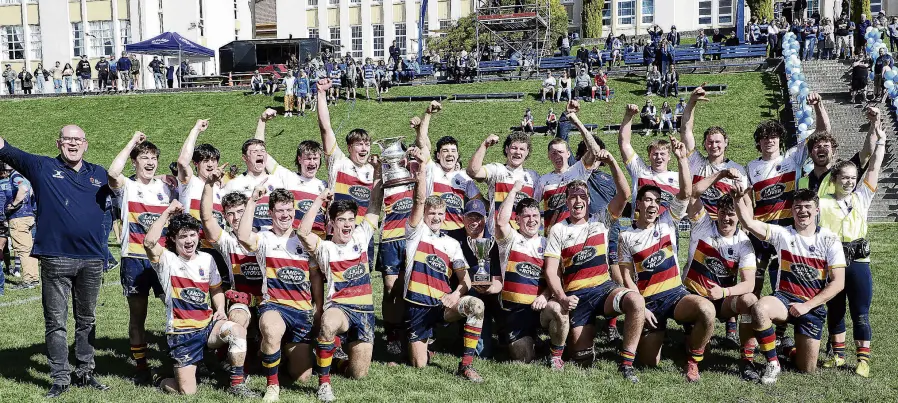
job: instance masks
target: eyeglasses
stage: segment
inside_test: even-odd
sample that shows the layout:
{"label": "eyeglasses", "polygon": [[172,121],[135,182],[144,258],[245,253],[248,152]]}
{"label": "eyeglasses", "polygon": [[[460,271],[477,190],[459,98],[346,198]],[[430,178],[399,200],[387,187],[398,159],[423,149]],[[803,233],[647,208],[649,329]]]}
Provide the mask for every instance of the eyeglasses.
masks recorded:
{"label": "eyeglasses", "polygon": [[60,137],[59,141],[62,143],[68,143],[79,144],[79,145],[84,143],[88,140],[87,139],[82,137]]}

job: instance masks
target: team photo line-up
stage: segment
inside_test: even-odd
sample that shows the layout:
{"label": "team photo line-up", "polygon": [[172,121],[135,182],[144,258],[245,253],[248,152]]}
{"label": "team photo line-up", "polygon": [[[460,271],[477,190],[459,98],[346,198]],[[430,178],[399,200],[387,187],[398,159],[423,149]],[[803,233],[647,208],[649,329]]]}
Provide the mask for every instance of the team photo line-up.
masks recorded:
{"label": "team photo line-up", "polygon": [[[93,375],[95,310],[110,232],[101,224],[112,200],[121,221],[121,281],[128,304],[130,353],[136,365],[133,382],[177,394],[197,393],[197,367],[207,351],[214,351],[231,378],[228,392],[241,397],[259,397],[246,383],[245,363],[266,377],[265,401],[279,400],[281,359],[290,379],[319,378],[318,400],[335,401],[332,372],[357,380],[368,375],[374,347],[375,309],[371,269],[381,272],[383,283],[382,314],[387,353],[415,368],[426,367],[435,354],[428,348],[438,326],[461,321],[462,355],[455,375],[474,383],[484,380],[472,364],[496,332],[511,361],[543,361],[553,370],[563,370],[567,361],[587,367],[593,364],[599,316],[608,342],[617,342],[619,372],[628,382],[639,382],[634,363],[657,366],[669,320],[683,324],[687,351],[683,372],[687,381],[700,381],[699,369],[717,319],[726,323],[726,340],[741,351],[739,373],[745,381],[774,384],[784,361],[805,373],[815,372],[825,322],[830,337],[823,367],[846,367],[846,311],[849,307],[859,376],[870,377],[872,281],[866,217],[877,186],[886,140],[878,108],[864,109],[870,126],[864,147],[849,160],[835,160],[837,145],[819,95],[807,96],[819,123],[813,135],[784,151],[788,131],[776,120],[760,122],[753,136],[760,156],[743,166],[727,158],[728,134],[719,126],[708,127],[698,145],[694,133],[694,110],[709,100],[701,86],[689,95],[678,138],[653,140],[642,157],[631,144],[632,124],[639,107],[627,104],[618,138],[621,156],[613,156],[579,119],[579,102],[569,102],[547,151],[553,170],[542,175],[524,166],[532,150],[528,134],[488,135],[462,168],[457,139],[447,135],[432,143],[428,126],[442,106],[435,101],[409,123],[416,137],[408,148],[396,139],[382,140],[382,155],[370,153],[372,140],[364,129],[349,130],[342,145],[332,128],[326,96],[316,97],[321,142],[303,139],[296,148],[295,172],[266,153],[265,124],[277,115],[269,108],[259,118],[255,136],[241,146],[246,172],[232,175],[214,145],[198,142],[211,123],[200,119],[187,136],[178,156],[175,181],[157,174],[160,150],[142,133],[136,132],[107,169],[83,160],[90,141],[75,124],[61,128],[56,158],[30,154],[0,139],[0,159],[29,181],[38,202],[34,255],[40,260],[48,358],[52,381],[48,398],[65,393],[70,385],[109,389]],[[174,364],[173,377],[165,378],[149,367],[145,324],[150,293],[164,301],[168,350]],[[66,337],[67,296],[71,291],[74,302],[76,366],[70,373]],[[688,258],[684,265],[678,258],[677,226],[686,217],[691,224]],[[501,142],[506,162],[484,164],[486,152]],[[580,131],[581,141],[573,154],[564,127]],[[326,94],[332,83],[322,78],[316,90]],[[760,295],[767,275],[773,294]],[[130,178],[122,173],[130,161],[136,173]],[[324,161],[328,180],[316,178]],[[764,365],[755,366],[755,351],[763,355]],[[788,324],[794,327],[794,340],[784,335]],[[620,225],[626,209],[632,225]],[[677,171],[667,170],[671,159],[676,159]],[[806,158],[814,168],[805,173]]]}

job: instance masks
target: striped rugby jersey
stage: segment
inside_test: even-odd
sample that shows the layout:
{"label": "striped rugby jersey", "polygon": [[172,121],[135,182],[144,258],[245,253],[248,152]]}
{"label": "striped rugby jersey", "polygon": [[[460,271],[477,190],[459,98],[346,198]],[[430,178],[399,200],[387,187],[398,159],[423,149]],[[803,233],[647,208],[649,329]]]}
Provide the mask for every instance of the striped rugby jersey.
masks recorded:
{"label": "striped rugby jersey", "polygon": [[[293,194],[295,201],[295,218],[293,224],[294,228],[298,228],[303,218],[308,210],[317,198],[327,186],[325,182],[317,178],[308,178],[290,170],[278,164],[274,170],[283,180],[284,188]],[[317,213],[312,230],[314,233],[323,238],[325,236],[326,216],[327,205],[323,205]]]}
{"label": "striped rugby jersey", "polygon": [[413,185],[402,185],[384,189],[384,216],[380,243],[400,241],[405,239],[405,229],[413,204]]}
{"label": "striped rugby jersey", "polygon": [[422,220],[417,227],[406,226],[406,261],[404,298],[407,302],[425,306],[440,306],[442,296],[453,291],[450,288],[450,278],[456,270],[468,270],[468,265],[458,241],[448,236],[432,232]]}
{"label": "striped rugby jersey", "polygon": [[530,306],[546,285],[542,274],[544,260],[543,256],[546,246],[546,238],[538,235],[528,239],[515,230],[507,239],[496,239],[499,249],[501,273],[503,284],[500,301],[503,308],[510,309],[521,305]]}
{"label": "striped rugby jersey", "polygon": [[312,300],[310,276],[310,270],[315,269],[316,265],[307,252],[303,248],[296,234],[292,231],[289,238],[280,237],[270,230],[266,230],[258,233],[256,256],[259,265],[262,269],[265,277],[262,290],[266,303],[273,303],[304,311],[312,309]]}
{"label": "striped rugby jersey", "polygon": [[846,264],[843,248],[836,234],[825,228],[818,227],[814,235],[810,237],[800,236],[792,226],[786,227],[768,224],[764,241],[770,243],[777,251],[780,264],[777,283],[777,291],[789,294],[803,301],[808,301],[822,291],[828,283],[830,271],[836,268],[844,268]]}
{"label": "striped rugby jersey", "polygon": [[[199,220],[201,220],[200,212],[201,208],[201,200],[205,182],[196,175],[191,175],[190,179],[185,183],[179,183],[178,190],[179,201],[185,208],[190,215]],[[215,185],[213,188],[214,197],[213,202],[213,214],[220,228],[227,228],[227,224],[224,218],[221,203],[221,199],[224,194],[219,186]],[[205,238],[202,228],[200,232],[201,248],[212,248],[211,243]]]}
{"label": "striped rugby jersey", "polygon": [[267,189],[267,193],[256,204],[255,210],[252,214],[253,220],[253,229],[257,232],[264,228],[270,228],[272,224],[272,220],[269,211],[269,197],[270,193],[279,188],[286,188],[286,174],[290,172],[285,169],[275,169],[272,173],[255,177],[246,172],[227,182],[222,190],[222,196],[232,192],[239,192],[250,198],[255,187],[263,180],[267,179],[265,185]]}
{"label": "striped rugby jersey", "polygon": [[[128,178],[124,179],[123,186],[112,190],[120,204],[122,225],[121,236],[121,258],[147,259],[146,252],[143,246],[145,236],[150,227],[166,209],[172,200],[172,196],[168,186],[159,179],[154,178],[147,184]],[[165,246],[167,229],[165,229],[159,241],[160,245]]]}
{"label": "striped rugby jersey", "polygon": [[370,195],[373,184],[374,167],[367,163],[359,167],[354,164],[342,151],[339,146],[335,145],[331,153],[327,155],[328,175],[328,184],[334,193],[334,201],[343,200],[354,200],[358,205],[356,224],[360,224],[364,218],[369,204]]}
{"label": "striped rugby jersey", "polygon": [[654,171],[638,154],[634,153],[632,158],[625,165],[632,179],[632,209],[634,219],[636,210],[635,206],[638,189],[647,185],[651,185],[659,187],[662,191],[662,207],[658,214],[665,212],[671,201],[679,192],[679,173],[675,171],[666,171],[659,173]]}
{"label": "striped rugby jersey", "polygon": [[313,253],[320,269],[327,279],[325,291],[325,309],[333,305],[338,305],[354,311],[369,313],[374,311],[374,304],[369,261],[367,251],[375,230],[373,225],[365,219],[361,224],[357,225],[353,231],[351,241],[343,245],[337,244],[331,241],[320,241]]}
{"label": "striped rugby jersey", "polygon": [[475,183],[464,170],[456,170],[446,173],[436,161],[431,160],[425,163],[427,187],[427,195],[439,195],[446,204],[446,213],[442,228],[447,231],[459,229],[464,227],[463,214],[466,202],[481,195]]}
{"label": "striped rugby jersey", "polygon": [[[492,163],[483,166],[487,173],[486,181],[488,188],[487,197],[490,204],[486,207],[491,207],[488,213],[488,219],[487,224],[491,233],[495,233],[495,214],[517,180],[522,180],[524,184],[520,192],[517,193],[515,203],[526,197],[534,197],[535,193],[535,187],[539,180],[539,176],[534,170],[526,169],[521,166],[515,169],[511,169],[506,165],[498,163]],[[511,225],[514,229],[518,228],[515,219],[515,214],[513,213],[511,219]]]}
{"label": "striped rugby jersey", "polygon": [[[688,158],[690,166],[690,171],[693,176],[693,184],[696,184],[706,177],[711,176],[722,170],[733,168],[742,174],[743,185],[748,186],[745,169],[739,164],[727,159],[722,164],[716,165],[711,164],[710,161],[696,150],[693,151]],[[729,192],[733,188],[734,184],[733,180],[725,179],[715,183],[702,194],[701,199],[704,207],[710,216],[712,220],[716,220],[717,214],[717,201]]]}
{"label": "striped rugby jersey", "polygon": [[610,223],[615,219],[607,211],[598,215],[590,215],[586,223],[575,225],[571,223],[569,218],[554,225],[550,231],[544,256],[547,258],[551,257],[559,259],[562,270],[562,283],[565,292],[571,292],[596,287],[610,280],[607,252],[608,246],[608,230]]}
{"label": "striped rugby jersey", "polygon": [[760,221],[778,225],[792,225],[792,214],[791,209],[793,196],[803,169],[803,164],[808,155],[806,141],[800,143],[786,151],[785,155],[779,156],[769,161],[759,158],[749,162],[746,168],[749,181],[752,187],[755,206],[754,211],[754,218]]}
{"label": "striped rugby jersey", "polygon": [[230,267],[229,274],[230,283],[236,291],[248,293],[254,296],[263,296],[262,289],[264,276],[254,253],[248,251],[240,244],[235,235],[227,231],[222,230],[217,241],[212,242],[216,250],[218,250],[225,262]]}
{"label": "striped rugby jersey", "polygon": [[544,232],[548,234],[554,224],[566,219],[569,215],[566,203],[565,191],[567,184],[575,180],[587,181],[591,175],[593,170],[585,167],[581,161],[577,161],[576,163],[563,173],[550,172],[539,177],[535,191],[535,199],[540,203],[540,207],[543,212],[543,224]]}
{"label": "striped rugby jersey", "polygon": [[190,260],[185,260],[167,249],[164,251],[152,265],[164,290],[164,300],[166,311],[166,332],[170,334],[194,332],[203,329],[210,324],[213,313],[210,290],[221,286],[221,279],[213,258],[205,252],[197,251],[195,256]]}
{"label": "striped rugby jersey", "polygon": [[690,219],[692,225],[690,237],[689,262],[684,281],[685,287],[694,293],[706,297],[710,297],[709,290],[714,285],[724,288],[737,285],[739,273],[743,270],[756,268],[756,257],[750,240],[744,231],[737,229],[735,234],[728,238],[719,234],[716,224],[703,209],[698,216]]}
{"label": "striped rugby jersey", "polygon": [[684,201],[674,198],[666,212],[660,215],[652,227],[644,229],[632,226],[623,230],[620,235],[618,252],[619,264],[633,266],[636,277],[637,287],[643,297],[649,300],[663,297],[669,292],[683,286],[680,269],[677,257],[677,217],[681,217],[685,210]]}

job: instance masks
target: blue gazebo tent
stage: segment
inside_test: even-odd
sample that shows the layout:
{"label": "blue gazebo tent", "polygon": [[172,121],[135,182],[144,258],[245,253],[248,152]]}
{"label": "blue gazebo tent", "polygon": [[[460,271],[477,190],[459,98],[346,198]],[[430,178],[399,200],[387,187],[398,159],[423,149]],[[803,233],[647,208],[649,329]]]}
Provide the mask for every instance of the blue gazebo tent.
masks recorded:
{"label": "blue gazebo tent", "polygon": [[165,32],[155,37],[141,42],[125,45],[125,51],[133,53],[166,56],[173,57],[207,57],[211,58],[215,56],[214,51],[189,40],[174,32]]}

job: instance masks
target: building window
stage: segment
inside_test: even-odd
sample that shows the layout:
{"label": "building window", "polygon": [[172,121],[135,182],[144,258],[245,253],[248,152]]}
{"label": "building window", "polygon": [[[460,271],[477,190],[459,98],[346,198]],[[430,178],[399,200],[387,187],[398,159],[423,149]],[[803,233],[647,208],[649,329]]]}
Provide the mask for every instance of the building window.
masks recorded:
{"label": "building window", "polygon": [[654,21],[654,0],[641,0],[642,22],[644,24],[652,24]]}
{"label": "building window", "polygon": [[870,0],[870,6],[871,16],[874,16],[878,14],[878,13],[882,11],[883,4],[883,0]]}
{"label": "building window", "polygon": [[733,0],[719,0],[718,15],[718,23],[723,24],[733,24]]}
{"label": "building window", "polygon": [[611,0],[604,0],[604,4],[602,12],[603,23],[602,21],[603,26],[610,26],[612,17],[612,5]]}
{"label": "building window", "polygon": [[23,31],[23,27],[20,25],[11,25],[0,28],[0,34],[2,34],[2,44],[1,44],[4,54],[6,60],[21,60],[25,59]]}
{"label": "building window", "polygon": [[339,5],[339,0],[329,0],[329,2],[328,4],[332,6],[337,5]]}
{"label": "building window", "polygon": [[699,13],[698,24],[703,25],[710,25],[712,22],[712,0],[704,0],[699,2]]}
{"label": "building window", "polygon": [[336,51],[338,54],[342,53],[340,39],[340,27],[330,27],[330,41],[334,44]]}
{"label": "building window", "polygon": [[318,6],[318,0],[308,0],[308,5],[311,6]]}
{"label": "building window", "polygon": [[384,25],[380,24],[374,24],[373,27],[373,47],[374,49],[373,56],[381,58],[384,57],[384,51],[385,47],[384,38],[385,31],[384,30]]}
{"label": "building window", "polygon": [[399,49],[400,55],[405,53],[407,37],[406,29],[406,25],[404,23],[400,23],[395,25],[395,41],[396,45]]}
{"label": "building window", "polygon": [[444,19],[439,21],[439,31],[440,29],[439,36],[441,37],[445,37],[451,29],[453,25],[453,21],[450,19]]}
{"label": "building window", "polygon": [[97,56],[114,55],[114,45],[112,34],[112,21],[91,21],[89,22],[91,42],[91,55]]}
{"label": "building window", "polygon": [[634,24],[635,20],[635,14],[636,0],[620,0],[618,3],[618,25],[630,25]]}
{"label": "building window", "polygon": [[568,23],[569,27],[570,26],[574,24],[574,5],[572,4],[564,4],[564,7],[566,11]]}
{"label": "building window", "polygon": [[120,36],[122,45],[131,43],[131,37],[130,35],[131,31],[131,27],[130,20],[119,20],[120,28]]}
{"label": "building window", "polygon": [[41,29],[40,25],[29,25],[30,31],[30,58],[33,60],[43,60],[42,51]]}
{"label": "building window", "polygon": [[319,38],[319,32],[318,28],[309,28],[308,31],[308,37],[311,38]]}
{"label": "building window", "polygon": [[78,57],[86,54],[84,43],[84,34],[82,22],[71,22],[73,33],[73,56]]}
{"label": "building window", "polygon": [[20,4],[21,2],[21,0],[0,0],[0,4]]}
{"label": "building window", "polygon": [[355,26],[351,26],[351,51],[352,57],[357,59],[362,57],[362,25],[357,25]]}
{"label": "building window", "polygon": [[820,0],[808,0],[807,16],[808,18],[816,12],[820,11],[819,10],[820,4],[819,6]]}
{"label": "building window", "polygon": [[350,0],[350,3],[353,4],[360,4],[361,2],[361,0]]}

